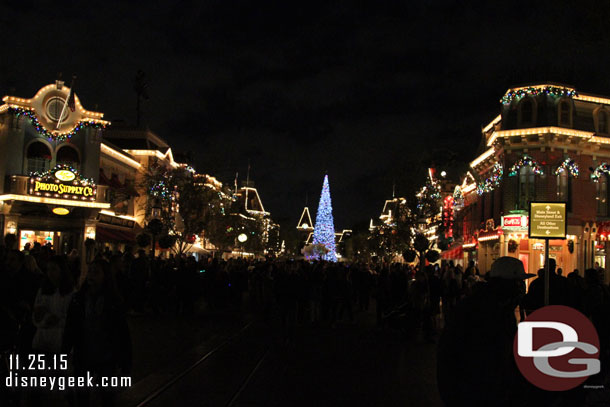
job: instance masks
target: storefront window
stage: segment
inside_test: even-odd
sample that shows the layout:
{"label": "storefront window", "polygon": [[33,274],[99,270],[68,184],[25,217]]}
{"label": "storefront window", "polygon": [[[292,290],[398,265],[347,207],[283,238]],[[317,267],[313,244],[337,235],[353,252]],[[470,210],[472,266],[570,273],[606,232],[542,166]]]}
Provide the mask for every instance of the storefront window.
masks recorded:
{"label": "storefront window", "polygon": [[50,168],[51,158],[51,153],[48,147],[44,143],[40,142],[35,142],[29,145],[26,153],[27,161],[26,169],[27,173],[40,172],[44,172]]}
{"label": "storefront window", "polygon": [[45,231],[22,230],[20,234],[20,250],[24,250],[25,246],[29,243],[32,248],[36,242],[43,246],[49,244],[53,245],[54,232]]}
{"label": "storefront window", "polygon": [[535,174],[533,170],[530,166],[524,166],[519,169],[519,209],[527,209],[529,201],[535,201],[536,197],[535,178]]}
{"label": "storefront window", "polygon": [[596,184],[597,192],[596,201],[597,199],[597,215],[602,217],[608,216],[608,176],[604,174],[605,175],[601,176]]}
{"label": "storefront window", "polygon": [[595,246],[595,252],[594,261],[598,263],[600,267],[605,268],[605,264],[606,252],[605,242],[600,241],[596,241],[594,242]]}

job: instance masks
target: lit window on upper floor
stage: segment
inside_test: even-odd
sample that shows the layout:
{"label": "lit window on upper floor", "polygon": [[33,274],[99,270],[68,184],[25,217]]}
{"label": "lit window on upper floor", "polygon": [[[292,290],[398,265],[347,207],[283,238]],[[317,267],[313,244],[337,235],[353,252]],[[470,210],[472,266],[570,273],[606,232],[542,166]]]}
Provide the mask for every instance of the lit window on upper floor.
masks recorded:
{"label": "lit window on upper floor", "polygon": [[517,209],[522,209],[524,210],[528,208],[530,202],[536,200],[536,174],[534,170],[528,165],[520,167],[518,174],[518,196]]}
{"label": "lit window on upper floor", "polygon": [[559,102],[558,107],[558,125],[564,127],[572,127],[572,103],[568,100],[564,99]]}
{"label": "lit window on upper floor", "polygon": [[566,202],[568,211],[571,212],[572,188],[572,180],[567,170],[565,170],[556,175],[557,181],[557,200],[561,202]]}

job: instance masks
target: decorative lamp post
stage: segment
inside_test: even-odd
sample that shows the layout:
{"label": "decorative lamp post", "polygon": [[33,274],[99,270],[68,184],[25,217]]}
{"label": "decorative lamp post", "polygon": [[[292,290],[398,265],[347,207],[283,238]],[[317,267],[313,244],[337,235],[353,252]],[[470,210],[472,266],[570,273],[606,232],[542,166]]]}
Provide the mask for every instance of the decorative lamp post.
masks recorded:
{"label": "decorative lamp post", "polygon": [[153,218],[148,222],[147,227],[148,231],[152,234],[152,254],[153,260],[155,256],[156,240],[157,236],[163,231],[163,222],[159,219],[161,214],[161,207],[158,199],[155,198],[151,213]]}
{"label": "decorative lamp post", "polygon": [[240,233],[237,238],[241,245],[241,255],[243,258],[244,247],[244,243],[248,240],[248,236],[244,233]]}
{"label": "decorative lamp post", "polygon": [[157,198],[154,198],[153,206],[152,207],[151,214],[153,219],[159,219],[161,216],[161,212],[162,208],[160,202],[161,201]]}

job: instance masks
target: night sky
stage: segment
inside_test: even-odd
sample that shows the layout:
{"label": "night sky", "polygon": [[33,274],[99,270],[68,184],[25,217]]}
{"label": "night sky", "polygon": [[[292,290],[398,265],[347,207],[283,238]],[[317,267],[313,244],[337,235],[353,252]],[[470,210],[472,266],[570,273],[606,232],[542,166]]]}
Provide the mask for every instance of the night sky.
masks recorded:
{"label": "night sky", "polygon": [[[295,227],[307,196],[314,215],[324,174],[328,170],[337,229],[367,224],[369,218],[379,216],[384,200],[391,197],[393,181],[398,194],[408,195],[423,181],[424,169],[432,162],[454,169],[475,157],[482,127],[499,113],[499,99],[508,87],[542,81],[560,82],[575,86],[580,91],[610,95],[610,1],[551,2],[429,1],[403,1],[401,6],[382,6],[377,2],[355,6],[308,2],[284,2],[280,6],[261,2],[231,1],[156,2],[154,6],[105,1],[82,8],[78,5],[60,7],[58,2],[11,2],[0,6],[0,23],[3,31],[0,93],[28,97],[63,72],[66,83],[74,72],[78,77],[75,89],[85,108],[103,111],[108,119],[135,122],[135,95],[132,81],[139,68],[149,76],[149,98],[144,107],[146,124],[179,152],[192,152],[196,168],[232,184],[236,170],[244,180],[248,164],[266,209],[285,228]],[[577,4],[571,9],[562,4]]]}

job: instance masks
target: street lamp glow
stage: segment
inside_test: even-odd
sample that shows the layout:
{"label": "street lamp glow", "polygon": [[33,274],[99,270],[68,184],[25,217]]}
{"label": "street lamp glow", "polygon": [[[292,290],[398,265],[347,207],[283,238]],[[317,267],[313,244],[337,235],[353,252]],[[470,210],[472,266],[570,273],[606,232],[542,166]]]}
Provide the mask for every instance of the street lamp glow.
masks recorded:
{"label": "street lamp glow", "polygon": [[248,238],[246,234],[242,233],[238,236],[238,240],[240,243],[244,243]]}

